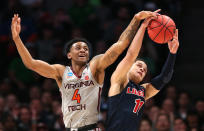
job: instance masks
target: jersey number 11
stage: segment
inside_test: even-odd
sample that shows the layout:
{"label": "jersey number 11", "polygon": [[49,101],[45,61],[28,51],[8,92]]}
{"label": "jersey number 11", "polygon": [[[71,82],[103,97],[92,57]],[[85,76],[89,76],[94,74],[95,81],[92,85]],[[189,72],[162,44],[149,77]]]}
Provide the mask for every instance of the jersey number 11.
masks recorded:
{"label": "jersey number 11", "polygon": [[133,113],[138,113],[140,109],[144,103],[145,102],[140,100],[142,99],[136,99],[135,102],[136,103],[134,109],[133,108]]}

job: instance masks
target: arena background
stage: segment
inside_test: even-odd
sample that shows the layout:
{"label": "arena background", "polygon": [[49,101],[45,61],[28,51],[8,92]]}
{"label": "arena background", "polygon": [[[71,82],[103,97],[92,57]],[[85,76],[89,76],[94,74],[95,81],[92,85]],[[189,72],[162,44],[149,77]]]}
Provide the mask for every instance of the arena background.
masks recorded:
{"label": "arena background", "polygon": [[[203,108],[203,94],[204,90],[203,85],[204,63],[203,46],[204,28],[203,24],[204,22],[204,9],[200,1],[168,0],[79,0],[2,0],[0,6],[0,86],[0,128],[4,128],[8,130],[12,130],[12,126],[7,126],[8,116],[15,121],[13,126],[18,130],[23,130],[20,126],[21,122],[19,115],[21,109],[25,106],[33,116],[32,104],[35,103],[35,99],[39,99],[38,103],[44,108],[42,110],[49,112],[47,115],[60,115],[59,110],[54,108],[55,104],[60,108],[60,95],[57,87],[55,81],[44,78],[33,72],[26,69],[23,65],[11,37],[10,26],[11,20],[14,13],[18,13],[22,20],[22,30],[20,35],[24,43],[34,58],[46,61],[50,63],[66,64],[66,58],[63,53],[65,43],[75,37],[81,37],[85,38],[91,42],[94,56],[105,52],[113,43],[117,41],[121,33],[127,26],[134,15],[141,10],[151,10],[162,9],[161,13],[169,16],[174,20],[179,31],[179,37],[180,45],[177,57],[174,74],[171,82],[166,87],[175,87],[179,99],[179,93],[186,92],[189,94],[191,109],[201,99]],[[146,78],[146,82],[159,73],[168,54],[167,44],[163,45],[156,44],[150,40],[147,34],[146,34],[140,54],[141,57],[146,60],[150,68],[149,73]],[[123,58],[126,52],[124,52],[113,65],[106,70],[106,74],[102,96],[101,110],[106,112],[106,108],[107,93],[109,88],[111,75],[119,61]],[[164,100],[168,95],[165,88],[154,99],[156,105],[162,108],[162,104]],[[59,118],[53,118],[51,123],[39,121],[46,125],[49,130],[55,130],[52,124],[56,124]],[[179,106],[178,101],[174,101],[176,111]],[[202,112],[202,119],[203,121],[203,109]],[[28,128],[31,128],[29,124]]]}

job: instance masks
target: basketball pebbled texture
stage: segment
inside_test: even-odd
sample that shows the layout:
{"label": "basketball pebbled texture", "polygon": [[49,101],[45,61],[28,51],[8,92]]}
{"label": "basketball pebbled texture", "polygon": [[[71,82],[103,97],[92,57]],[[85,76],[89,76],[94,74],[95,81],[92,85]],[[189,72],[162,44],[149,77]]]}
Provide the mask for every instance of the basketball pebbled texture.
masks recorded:
{"label": "basketball pebbled texture", "polygon": [[166,43],[170,40],[172,39],[176,29],[176,26],[173,20],[169,17],[165,15],[158,15],[156,19],[151,20],[147,28],[149,37],[155,42],[161,44]]}

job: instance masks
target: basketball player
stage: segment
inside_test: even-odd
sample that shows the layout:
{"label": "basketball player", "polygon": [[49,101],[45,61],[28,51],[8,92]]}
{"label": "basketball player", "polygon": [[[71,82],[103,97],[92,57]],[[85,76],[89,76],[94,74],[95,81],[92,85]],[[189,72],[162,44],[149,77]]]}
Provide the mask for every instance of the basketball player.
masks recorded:
{"label": "basketball player", "polygon": [[159,10],[154,12],[146,11],[142,11],[136,14],[126,29],[122,34],[117,42],[114,44],[103,54],[96,56],[88,63],[89,55],[89,44],[86,40],[80,39],[74,39],[68,43],[66,49],[67,57],[71,62],[71,66],[66,66],[58,64],[51,65],[43,61],[33,59],[21,40],[19,35],[21,28],[20,21],[20,17],[16,13],[12,20],[11,31],[12,29],[12,36],[22,60],[26,67],[34,71],[47,78],[55,79],[59,87],[61,93],[62,101],[62,110],[64,123],[66,128],[73,131],[78,130],[91,130],[96,128],[96,124],[98,120],[99,106],[101,90],[104,81],[105,69],[115,61],[121,53],[122,53],[132,40],[135,34],[139,24],[141,20],[149,17],[156,16],[156,12],[161,11]]}
{"label": "basketball player", "polygon": [[165,84],[169,82],[172,76],[177,51],[179,46],[178,35],[178,29],[172,39],[174,40],[168,42],[169,55],[163,68],[160,75],[152,79],[150,83],[146,83],[141,85],[140,84],[147,72],[147,65],[141,60],[136,60],[138,54],[141,47],[145,30],[149,22],[153,18],[147,18],[141,25],[130,46],[125,57],[123,59],[119,64],[114,72],[111,77],[111,86],[109,92],[108,108],[107,121],[107,131],[138,131],[138,123],[141,117],[142,113],[144,109],[144,105],[145,101],[157,94],[164,86]]}

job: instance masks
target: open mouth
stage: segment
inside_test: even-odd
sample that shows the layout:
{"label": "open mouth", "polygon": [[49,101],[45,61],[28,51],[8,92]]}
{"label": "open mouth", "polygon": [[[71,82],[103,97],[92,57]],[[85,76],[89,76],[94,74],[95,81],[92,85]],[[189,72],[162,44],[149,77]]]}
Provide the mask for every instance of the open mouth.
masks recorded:
{"label": "open mouth", "polygon": [[79,55],[80,58],[82,58],[86,57],[86,55]]}

